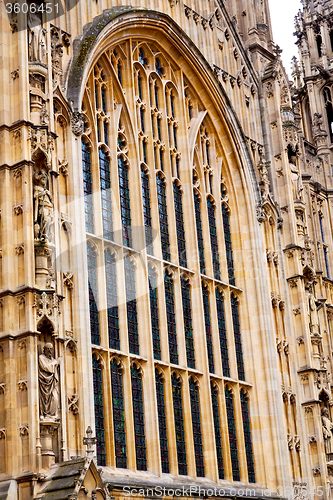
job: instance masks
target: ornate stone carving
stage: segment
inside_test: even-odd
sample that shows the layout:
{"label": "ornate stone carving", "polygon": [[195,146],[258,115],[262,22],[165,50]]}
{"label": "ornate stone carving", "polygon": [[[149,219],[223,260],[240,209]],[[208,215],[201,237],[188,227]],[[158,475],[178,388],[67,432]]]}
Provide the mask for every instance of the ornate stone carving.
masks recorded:
{"label": "ornate stone carving", "polygon": [[23,213],[23,204],[18,204],[20,205],[17,205],[13,207],[13,211],[14,215],[19,215]]}
{"label": "ornate stone carving", "polygon": [[6,428],[2,427],[4,428],[0,428],[0,440],[3,439],[7,438],[6,437]]}
{"label": "ornate stone carving", "polygon": [[65,159],[61,161],[59,159],[59,171],[62,175],[67,176],[68,174],[68,161]]}
{"label": "ornate stone carving", "polygon": [[321,411],[321,416],[322,430],[324,439],[325,449],[327,460],[331,460],[333,452],[333,436],[332,432],[333,428],[333,424],[330,418],[330,417],[328,409],[329,408],[323,407]]}
{"label": "ornate stone carving", "polygon": [[84,132],[84,116],[82,113],[78,112],[73,112],[71,116],[71,121],[72,131],[74,135],[79,136]]}
{"label": "ornate stone carving", "polygon": [[41,419],[49,418],[54,419],[58,416],[59,402],[59,375],[58,371],[61,358],[56,359],[52,357],[53,347],[52,343],[45,343],[43,350],[43,354],[39,355],[38,362],[39,395],[40,415]]}
{"label": "ornate stone carving", "polygon": [[309,306],[309,318],[310,330],[311,334],[315,336],[319,336],[319,319],[317,310],[317,306],[315,300],[315,299],[312,293],[310,293],[308,302]]}
{"label": "ornate stone carving", "polygon": [[21,437],[28,436],[29,434],[29,426],[27,425],[23,425],[19,427],[19,433]]}
{"label": "ornate stone carving", "polygon": [[312,467],[312,471],[314,476],[316,476],[320,475],[321,471],[321,470],[320,466],[314,466],[316,467]]}
{"label": "ornate stone carving", "polygon": [[38,240],[46,242],[51,240],[53,235],[51,231],[51,226],[53,222],[54,207],[53,206],[53,196],[47,188],[48,180],[48,175],[46,170],[42,169],[34,173],[34,188],[33,192],[34,202],[34,232],[35,240]]}
{"label": "ornate stone carving", "polygon": [[63,273],[63,282],[66,287],[70,290],[72,290],[74,286],[73,281],[73,273],[69,272],[65,273]]}
{"label": "ornate stone carving", "polygon": [[17,383],[18,387],[18,390],[21,391],[27,391],[28,389],[28,384],[27,380],[21,380]]}
{"label": "ornate stone carving", "polygon": [[19,255],[24,254],[24,243],[20,244],[15,247],[16,254]]}
{"label": "ornate stone carving", "polygon": [[78,403],[79,397],[77,394],[73,394],[72,396],[68,398],[68,411],[70,411],[75,415],[77,415],[79,412]]}
{"label": "ornate stone carving", "polygon": [[16,80],[19,76],[19,69],[17,69],[13,71],[12,70],[11,75],[13,80]]}
{"label": "ornate stone carving", "polygon": [[5,389],[6,385],[5,383],[0,383],[0,394],[4,394],[5,393]]}
{"label": "ornate stone carving", "polygon": [[42,21],[37,13],[32,13],[29,9],[27,18],[28,32],[28,53],[29,61],[34,62],[46,63],[46,38],[45,40],[46,30],[42,26]]}
{"label": "ornate stone carving", "polygon": [[86,431],[86,437],[83,438],[83,443],[86,447],[86,455],[92,457],[94,456],[94,450],[93,446],[95,445],[97,441],[96,437],[92,437],[93,432],[90,426],[89,425]]}

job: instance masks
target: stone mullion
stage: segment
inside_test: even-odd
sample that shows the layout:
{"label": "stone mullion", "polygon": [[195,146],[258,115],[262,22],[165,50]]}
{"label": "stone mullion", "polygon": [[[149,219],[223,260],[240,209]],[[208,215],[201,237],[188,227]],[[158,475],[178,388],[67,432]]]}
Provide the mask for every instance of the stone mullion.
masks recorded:
{"label": "stone mullion", "polygon": [[168,449],[169,453],[170,473],[174,475],[178,475],[178,462],[176,440],[175,425],[174,416],[173,399],[171,379],[171,371],[169,366],[163,367],[164,371],[165,385],[165,411],[166,415],[167,427]]}
{"label": "stone mullion", "polygon": [[144,402],[145,430],[147,453],[147,467],[150,472],[159,476],[161,475],[161,461],[159,441],[159,435],[158,412],[157,407],[156,392],[154,362],[151,360],[145,365],[144,370],[143,386],[144,396],[143,398]]}
{"label": "stone mullion", "polygon": [[88,426],[92,426],[94,420],[94,410],[91,341],[87,328],[90,323],[87,262],[86,256],[85,225],[85,212],[83,192],[83,181],[81,140],[72,135],[70,145],[72,152],[72,165],[76,165],[76,169],[69,169],[68,178],[68,197],[77,201],[68,204],[68,215],[71,221],[76,221],[72,228],[71,239],[71,260],[74,279],[74,287],[72,291],[72,310],[74,330],[73,332],[74,338],[78,339],[77,350],[77,370],[78,392],[80,404],[80,416],[77,440],[79,447],[78,454],[85,454],[84,448],[81,443]]}
{"label": "stone mullion", "polygon": [[194,477],[196,477],[196,470],[195,455],[193,435],[193,431],[191,413],[191,408],[189,388],[188,377],[188,372],[183,371],[181,375],[182,375],[182,389],[183,403],[184,423],[185,439],[186,443],[187,465],[187,475]]}

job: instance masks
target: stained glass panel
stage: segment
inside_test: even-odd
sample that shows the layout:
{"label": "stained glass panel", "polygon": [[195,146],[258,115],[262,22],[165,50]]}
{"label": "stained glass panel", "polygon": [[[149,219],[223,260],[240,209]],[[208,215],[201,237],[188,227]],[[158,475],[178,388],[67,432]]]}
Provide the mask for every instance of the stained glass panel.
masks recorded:
{"label": "stained glass panel", "polygon": [[139,345],[138,322],[137,309],[136,292],[135,269],[133,264],[127,255],[124,260],[125,274],[126,301],[127,313],[128,338],[129,340],[129,352],[135,354],[139,354]]}
{"label": "stained glass panel", "polygon": [[159,433],[160,447],[161,457],[162,473],[170,473],[169,462],[168,444],[167,433],[167,429],[165,408],[165,404],[164,383],[163,376],[155,369],[156,390],[157,402],[158,415]]}
{"label": "stained glass panel", "polygon": [[97,461],[98,465],[105,466],[106,464],[105,436],[104,417],[103,387],[102,372],[102,368],[101,363],[94,354],[92,359],[93,367],[93,378],[94,400],[95,426],[97,442],[96,445],[97,457]]}
{"label": "stained glass panel", "polygon": [[142,376],[139,369],[135,365],[131,367],[132,396],[133,413],[134,427],[137,470],[147,470],[146,447],[144,418],[143,397]]}
{"label": "stained glass panel", "polygon": [[205,477],[202,437],[201,426],[200,412],[199,391],[198,387],[192,379],[190,379],[189,384],[190,396],[191,410],[192,422],[193,436],[195,456],[196,469],[196,473],[198,477]]}
{"label": "stained glass panel", "polygon": [[109,343],[109,348],[120,350],[119,325],[118,305],[117,290],[116,260],[113,254],[112,256],[109,251],[105,251],[105,272],[106,284],[107,306],[108,329]]}
{"label": "stained glass panel", "polygon": [[103,234],[106,239],[111,240],[113,239],[113,228],[112,205],[111,191],[110,170],[110,160],[107,153],[101,147],[99,150],[99,162],[100,178],[101,200],[102,211],[103,229]]}
{"label": "stained glass panel", "polygon": [[173,278],[166,273],[165,274],[164,280],[166,305],[167,321],[169,348],[170,362],[174,364],[178,364],[178,351],[177,342],[176,319],[175,314],[174,293],[174,289]]}
{"label": "stained glass panel", "polygon": [[183,212],[182,194],[180,186],[175,183],[173,185],[174,196],[175,214],[176,222],[177,240],[178,246],[179,264],[183,267],[187,267],[186,243],[185,234]]}
{"label": "stained glass panel", "polygon": [[152,224],[151,209],[150,196],[150,192],[149,179],[148,175],[143,167],[141,167],[142,196],[143,200],[143,210],[145,230],[146,250],[149,255],[153,255],[153,243]]}
{"label": "stained glass panel", "polygon": [[207,351],[209,368],[210,373],[214,373],[215,369],[214,364],[213,343],[212,342],[211,321],[210,316],[209,291],[206,287],[202,286],[203,305],[204,311],[206,338]]}
{"label": "stained glass panel", "polygon": [[238,375],[239,380],[245,380],[245,375],[243,357],[242,343],[241,336],[240,327],[239,312],[239,308],[237,299],[233,293],[231,296],[231,302],[232,314],[234,334],[235,345]]}
{"label": "stained glass panel", "polygon": [[97,265],[95,252],[93,248],[89,245],[87,245],[88,276],[89,296],[90,322],[91,336],[91,340],[92,344],[99,345],[100,343],[99,316],[98,305],[98,297],[97,274]]}
{"label": "stained glass panel", "polygon": [[245,446],[248,474],[248,479],[251,484],[256,482],[255,478],[254,461],[252,442],[250,424],[250,418],[248,405],[248,401],[246,395],[242,389],[240,394],[242,414],[243,426]]}
{"label": "stained glass panel", "polygon": [[204,244],[203,239],[202,222],[201,213],[201,209],[199,196],[198,194],[194,192],[195,213],[196,221],[197,236],[198,244],[199,255],[200,265],[200,270],[202,274],[206,274],[205,267]]}
{"label": "stained glass panel", "polygon": [[235,275],[233,255],[231,237],[230,220],[230,216],[228,211],[226,207],[222,204],[222,211],[223,221],[224,233],[225,245],[226,255],[228,270],[228,275],[230,285],[235,285]]}
{"label": "stained glass panel", "polygon": [[210,235],[211,248],[213,265],[214,278],[220,280],[221,278],[220,269],[219,256],[219,252],[217,234],[216,223],[215,212],[215,208],[212,201],[209,198],[207,201],[208,216]]}
{"label": "stained glass panel", "polygon": [[126,438],[125,419],[123,388],[123,378],[121,366],[117,364],[115,358],[110,364],[111,377],[112,397],[113,418],[114,436],[114,440],[116,463],[116,467],[127,468]]}
{"label": "stained glass panel", "polygon": [[193,330],[192,319],[191,296],[191,286],[183,276],[181,279],[182,302],[183,310],[183,315],[185,336],[187,363],[188,367],[195,369],[195,354],[194,347]]}
{"label": "stained glass panel", "polygon": [[225,395],[228,425],[229,441],[231,459],[233,480],[236,481],[240,481],[240,474],[238,452],[237,439],[236,432],[234,412],[234,405],[233,396],[231,392],[227,386],[225,389]]}
{"label": "stained glass panel", "polygon": [[223,295],[221,291],[217,289],[216,292],[216,300],[217,314],[218,324],[220,343],[220,349],[222,362],[223,372],[223,376],[230,377],[229,357],[228,352],[227,334],[226,329],[225,316],[224,299]]}
{"label": "stained glass panel", "polygon": [[128,174],[128,168],[125,163],[123,156],[118,156],[118,168],[119,184],[120,204],[121,218],[122,222],[123,240],[123,245],[130,247],[132,246],[131,217],[130,200],[130,194]]}
{"label": "stained glass panel", "polygon": [[82,152],[83,180],[84,196],[85,211],[85,215],[86,231],[89,233],[94,233],[94,219],[93,210],[92,187],[92,182],[91,159],[91,155],[90,150],[87,144],[83,138],[81,142]]}
{"label": "stained glass panel", "polygon": [[156,179],[157,185],[158,205],[159,213],[159,217],[161,238],[162,254],[164,260],[170,261],[171,257],[170,252],[169,231],[168,220],[167,208],[166,195],[165,183],[163,178],[158,174]]}
{"label": "stained glass panel", "polygon": [[214,425],[215,440],[217,459],[218,471],[219,475],[219,479],[224,479],[224,468],[223,457],[222,442],[220,420],[220,416],[218,395],[218,391],[217,387],[211,384],[211,389],[212,405]]}
{"label": "stained glass panel", "polygon": [[172,390],[173,398],[174,416],[176,439],[177,454],[178,466],[178,471],[180,475],[187,475],[187,462],[186,447],[184,425],[183,407],[182,398],[182,389],[181,382],[174,373],[172,375]]}
{"label": "stained glass panel", "polygon": [[154,358],[160,360],[161,358],[160,332],[159,314],[158,303],[158,293],[156,279],[155,274],[150,268],[149,273],[149,288],[150,302],[151,322],[152,332],[153,348]]}

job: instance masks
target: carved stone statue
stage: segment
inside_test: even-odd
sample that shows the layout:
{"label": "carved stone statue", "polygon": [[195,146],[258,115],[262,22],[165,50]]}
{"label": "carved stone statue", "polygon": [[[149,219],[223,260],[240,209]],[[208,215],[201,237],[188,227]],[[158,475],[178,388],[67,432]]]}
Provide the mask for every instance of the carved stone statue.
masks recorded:
{"label": "carved stone statue", "polygon": [[320,335],[319,330],[319,319],[317,310],[317,306],[313,294],[311,293],[309,297],[309,316],[310,330],[311,334],[315,336],[319,336]]}
{"label": "carved stone statue", "polygon": [[42,26],[42,22],[38,15],[29,11],[27,20],[28,28],[29,57],[29,61],[33,62],[37,62],[46,63],[46,42],[45,38],[46,30]]}
{"label": "carved stone statue", "polygon": [[328,409],[325,406],[321,411],[321,417],[323,434],[325,446],[325,452],[329,461],[331,458],[331,454],[333,454],[333,436],[332,432],[333,428],[333,424],[330,418]]}
{"label": "carved stone statue", "polygon": [[52,343],[45,343],[43,350],[43,354],[39,354],[38,380],[39,378],[39,393],[40,419],[49,418],[55,419],[57,416],[59,405],[59,375],[58,371],[61,358],[56,359],[52,357],[53,347]]}
{"label": "carved stone statue", "polygon": [[312,130],[314,136],[318,134],[326,133],[325,132],[325,130],[323,128],[323,119],[321,114],[319,113],[314,113],[313,119]]}
{"label": "carved stone statue", "polygon": [[301,199],[303,187],[302,185],[301,178],[299,171],[297,167],[297,159],[296,155],[292,155],[289,159],[289,164],[291,176],[293,195],[294,200],[299,199]]}
{"label": "carved stone statue", "polygon": [[46,188],[47,182],[47,173],[44,169],[34,174],[34,189],[33,193],[34,199],[34,229],[35,239],[40,239],[46,241],[51,239],[51,225],[53,221],[53,198],[51,192]]}

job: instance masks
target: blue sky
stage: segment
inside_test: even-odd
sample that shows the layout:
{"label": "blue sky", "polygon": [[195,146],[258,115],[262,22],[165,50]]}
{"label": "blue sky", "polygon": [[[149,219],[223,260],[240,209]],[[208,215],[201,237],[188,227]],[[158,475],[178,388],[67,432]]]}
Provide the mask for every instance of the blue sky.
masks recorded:
{"label": "blue sky", "polygon": [[294,17],[301,7],[301,3],[300,0],[269,0],[271,19],[273,27],[273,31],[274,41],[283,49],[282,58],[284,64],[289,75],[291,74],[290,65],[291,59],[294,55],[298,56],[297,47],[294,45],[295,39],[292,35],[294,31]]}

